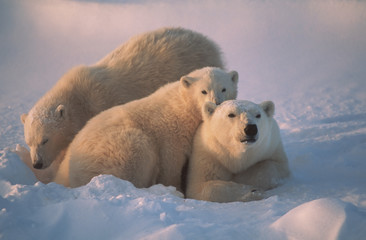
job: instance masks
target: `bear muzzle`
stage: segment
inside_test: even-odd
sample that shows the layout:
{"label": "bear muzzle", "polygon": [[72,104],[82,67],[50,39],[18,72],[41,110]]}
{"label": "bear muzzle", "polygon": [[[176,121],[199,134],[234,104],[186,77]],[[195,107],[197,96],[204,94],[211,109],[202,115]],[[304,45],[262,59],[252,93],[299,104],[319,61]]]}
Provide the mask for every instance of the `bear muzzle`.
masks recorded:
{"label": "bear muzzle", "polygon": [[42,157],[38,154],[36,154],[36,157],[34,162],[33,163],[33,167],[36,169],[42,169],[43,167],[43,162]]}
{"label": "bear muzzle", "polygon": [[256,124],[247,124],[245,128],[244,129],[245,137],[239,141],[242,143],[248,144],[256,142],[257,139],[258,129]]}

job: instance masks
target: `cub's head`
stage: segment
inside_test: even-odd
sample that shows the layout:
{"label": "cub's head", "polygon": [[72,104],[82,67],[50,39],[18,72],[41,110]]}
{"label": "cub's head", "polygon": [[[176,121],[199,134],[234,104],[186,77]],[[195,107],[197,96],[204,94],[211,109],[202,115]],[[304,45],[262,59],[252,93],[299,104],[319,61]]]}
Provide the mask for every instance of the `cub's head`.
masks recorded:
{"label": "cub's head", "polygon": [[33,167],[37,169],[43,169],[48,167],[57,157],[60,153],[66,149],[71,140],[69,138],[71,126],[68,126],[69,122],[66,109],[64,105],[59,105],[51,108],[46,107],[41,110],[36,106],[27,114],[21,114],[21,120],[24,126],[24,130],[25,140],[30,149],[30,153],[32,161]]}
{"label": "cub's head", "polygon": [[271,134],[272,121],[275,108],[273,101],[266,101],[260,104],[256,104],[252,102],[243,100],[232,100],[230,101],[226,101],[218,106],[210,102],[206,103],[203,108],[203,117],[205,126],[209,132],[208,134],[223,146],[241,151],[245,151],[246,149],[259,144]]}
{"label": "cub's head", "polygon": [[210,67],[206,67],[201,69],[196,70],[185,76],[181,77],[180,81],[182,88],[181,88],[184,93],[186,97],[196,102],[196,107],[201,108],[205,102],[209,101],[214,103],[218,105],[226,100],[235,99],[237,95],[238,74],[236,71],[226,72],[220,68]]}

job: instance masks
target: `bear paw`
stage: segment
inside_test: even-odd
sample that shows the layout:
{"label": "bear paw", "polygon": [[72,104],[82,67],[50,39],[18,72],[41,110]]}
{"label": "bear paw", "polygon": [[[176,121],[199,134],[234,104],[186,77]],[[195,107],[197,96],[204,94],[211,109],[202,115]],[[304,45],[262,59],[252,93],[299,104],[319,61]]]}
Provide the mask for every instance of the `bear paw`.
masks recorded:
{"label": "bear paw", "polygon": [[22,161],[29,167],[32,168],[32,163],[29,150],[22,146],[18,144],[17,144],[15,149],[12,151],[17,154]]}
{"label": "bear paw", "polygon": [[264,198],[265,198],[265,196],[264,191],[250,186],[244,186],[244,189],[245,193],[240,199],[240,201],[246,202],[251,201],[260,200]]}

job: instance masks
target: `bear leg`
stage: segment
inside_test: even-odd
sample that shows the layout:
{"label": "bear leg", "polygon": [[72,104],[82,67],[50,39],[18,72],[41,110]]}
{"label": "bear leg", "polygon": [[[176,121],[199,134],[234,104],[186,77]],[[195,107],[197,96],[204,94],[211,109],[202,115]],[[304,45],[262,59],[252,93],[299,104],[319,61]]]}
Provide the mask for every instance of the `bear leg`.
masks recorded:
{"label": "bear leg", "polygon": [[51,182],[60,163],[56,162],[52,163],[50,167],[46,169],[39,170],[34,168],[32,162],[31,158],[30,153],[26,148],[18,144],[17,144],[16,148],[14,151],[24,163],[28,166],[35,176],[39,181],[45,184]]}
{"label": "bear leg", "polygon": [[248,201],[259,200],[263,198],[263,193],[262,191],[251,186],[235,183],[236,182],[217,180],[213,180],[205,182],[201,186],[201,191],[196,192],[196,195],[192,198],[203,200],[217,202],[225,202],[244,201],[244,202]]}
{"label": "bear leg", "polygon": [[70,153],[69,178],[71,187],[76,187],[87,184],[92,178],[101,174],[109,174],[122,179],[129,181],[139,188],[148,187],[156,183],[158,167],[158,157],[156,147],[154,141],[139,129],[124,129],[119,131],[114,129],[113,131],[105,133],[105,139],[99,139],[99,145],[92,149],[90,148],[86,151],[80,151],[81,148],[74,147]]}
{"label": "bear leg", "polygon": [[235,177],[235,181],[240,183],[254,186],[260,188],[264,190],[268,190],[277,187],[281,182],[285,178],[289,175],[287,164],[286,164],[272,160],[264,160],[254,165],[243,172],[239,174]]}

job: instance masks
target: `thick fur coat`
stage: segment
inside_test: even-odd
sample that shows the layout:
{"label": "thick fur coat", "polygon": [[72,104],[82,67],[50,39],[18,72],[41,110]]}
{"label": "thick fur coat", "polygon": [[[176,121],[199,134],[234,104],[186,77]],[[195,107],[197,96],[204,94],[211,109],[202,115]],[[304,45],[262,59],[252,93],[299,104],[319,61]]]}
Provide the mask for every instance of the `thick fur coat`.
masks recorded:
{"label": "thick fur coat", "polygon": [[[52,179],[69,145],[77,133],[81,130],[88,120],[103,110],[147,96],[168,82],[176,81],[193,70],[208,66],[224,68],[220,50],[216,44],[201,34],[181,28],[163,28],[134,37],[92,66],[79,66],[72,69],[61,78],[52,89],[47,92],[34,106],[28,113],[21,116],[24,127],[25,140],[30,149],[30,153],[24,148],[18,148],[18,153],[27,164],[35,173],[39,180],[46,183]],[[35,169],[49,169],[40,172]]]}
{"label": "thick fur coat", "polygon": [[154,184],[159,183],[169,186],[173,186],[181,190],[181,176],[183,167],[190,156],[194,133],[202,120],[201,109],[206,101],[214,101],[218,104],[227,99],[235,99],[237,94],[237,87],[238,75],[236,71],[226,72],[218,68],[208,67],[194,71],[177,82],[167,84],[148,97],[109,109],[92,118],[78,134],[70,145],[65,159],[61,165],[55,181],[66,186],[77,187],[88,183],[92,177],[102,174],[110,174],[131,182],[137,187],[148,187]]}
{"label": "thick fur coat", "polygon": [[279,127],[273,118],[274,110],[274,102],[268,101],[258,104],[247,101],[227,101],[218,106],[212,103],[205,104],[203,111],[203,122],[197,131],[194,140],[192,155],[189,163],[187,183],[187,198],[219,202],[248,201],[263,198],[262,191],[275,187],[285,178],[289,175],[288,160],[284,150],[280,135]]}

